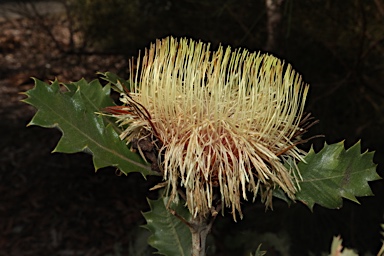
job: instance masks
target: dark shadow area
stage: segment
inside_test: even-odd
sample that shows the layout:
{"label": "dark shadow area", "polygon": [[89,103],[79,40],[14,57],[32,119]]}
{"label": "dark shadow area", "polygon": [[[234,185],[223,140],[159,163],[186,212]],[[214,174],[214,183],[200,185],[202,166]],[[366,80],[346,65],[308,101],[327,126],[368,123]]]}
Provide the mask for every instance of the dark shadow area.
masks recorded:
{"label": "dark shadow area", "polygon": [[[145,197],[156,197],[147,191],[153,183],[152,178],[147,181],[140,175],[118,176],[112,167],[94,172],[91,156],[84,154],[67,155],[51,153],[60,137],[58,130],[26,126],[34,114],[34,109],[19,101],[25,97],[21,93],[33,87],[32,76],[45,81],[57,79],[63,82],[97,78],[96,72],[110,71],[126,77],[129,59],[156,39],[171,35],[176,37],[185,36],[211,43],[214,50],[220,44],[247,48],[251,51],[265,50],[268,33],[265,1],[218,1],[189,0],[146,1],[93,1],[42,1],[37,2],[21,1],[0,1],[0,247],[0,256],[17,255],[152,255],[146,244],[147,233],[139,227],[145,222],[140,212],[149,210]],[[376,151],[374,159],[379,175],[384,177],[384,5],[378,1],[300,1],[284,0],[280,11],[282,19],[278,44],[270,51],[293,65],[311,87],[306,110],[321,121],[306,136],[324,134],[328,144],[344,140],[348,148],[361,139],[362,150]],[[266,212],[261,204],[244,203],[244,220],[233,223],[229,214],[218,218],[210,239],[210,250],[216,255],[238,255],[255,250],[261,242],[270,255],[287,255],[280,252],[289,250],[291,255],[304,255],[329,251],[332,237],[341,234],[345,246],[357,249],[360,253],[369,252],[376,254],[380,247],[380,223],[384,223],[384,186],[382,180],[371,184],[375,197],[360,198],[360,205],[345,200],[341,210],[330,210],[315,206],[314,213],[299,203],[289,206],[277,200],[273,211]],[[324,138],[312,141],[317,151],[323,146]]]}

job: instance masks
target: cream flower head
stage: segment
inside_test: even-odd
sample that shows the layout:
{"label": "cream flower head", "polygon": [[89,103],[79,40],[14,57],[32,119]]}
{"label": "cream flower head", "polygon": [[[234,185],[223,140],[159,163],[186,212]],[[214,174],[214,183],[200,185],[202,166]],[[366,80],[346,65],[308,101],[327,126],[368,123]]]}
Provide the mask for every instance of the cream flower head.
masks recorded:
{"label": "cream flower head", "polygon": [[302,125],[304,104],[308,89],[299,75],[294,72],[291,66],[268,54],[250,53],[246,50],[238,50],[232,51],[230,47],[224,48],[220,46],[217,51],[210,51],[210,44],[184,39],[176,40],[170,36],[153,44],[138,61],[136,72],[130,71],[131,88],[121,95],[121,100],[124,104],[115,115],[119,123],[124,129],[120,136],[129,143],[147,138],[157,147],[157,163],[167,184],[172,199],[176,200],[180,188],[185,192],[186,204],[189,210],[194,216],[211,214],[212,206],[219,201],[226,207],[231,207],[234,219],[237,211],[241,216],[241,198],[246,200],[250,192],[254,199],[260,193],[267,205],[271,207],[272,189],[279,187],[292,199],[299,188],[300,175],[295,163],[302,160],[304,153],[295,146],[300,142],[299,136],[305,129]]}

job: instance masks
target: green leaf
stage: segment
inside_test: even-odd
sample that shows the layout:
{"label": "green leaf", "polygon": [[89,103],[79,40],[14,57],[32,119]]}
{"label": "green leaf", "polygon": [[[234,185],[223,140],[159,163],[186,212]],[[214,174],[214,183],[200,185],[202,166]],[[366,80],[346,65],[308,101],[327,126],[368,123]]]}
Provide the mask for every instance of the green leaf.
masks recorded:
{"label": "green leaf", "polygon": [[357,197],[373,195],[368,182],[380,179],[380,177],[376,172],[376,166],[373,162],[373,152],[366,152],[361,155],[360,142],[345,151],[343,142],[334,144],[330,145],[325,144],[324,148],[316,154],[312,148],[305,158],[305,162],[299,162],[298,167],[303,179],[300,183],[301,190],[296,193],[296,199],[303,202],[312,210],[315,203],[328,208],[336,209],[342,207],[342,197],[358,203]]}
{"label": "green leaf", "polygon": [[[294,201],[288,197],[286,193],[280,188],[282,187],[276,187],[276,188],[272,190],[272,193],[273,197],[280,199],[284,201],[290,206]],[[288,168],[289,168],[289,166],[285,166]]]}
{"label": "green leaf", "polygon": [[[157,200],[148,200],[151,210],[143,214],[147,222],[147,223],[144,227],[151,231],[152,235],[149,237],[148,242],[151,246],[157,249],[159,254],[171,256],[177,255],[178,256],[187,256],[191,255],[191,247],[192,239],[189,227],[178,218],[169,212],[166,207],[167,207],[168,197],[162,197]],[[188,221],[192,218],[188,210],[180,201],[179,204],[171,204],[170,208],[174,210],[181,217]]]}
{"label": "green leaf", "polygon": [[114,85],[113,88],[114,89],[120,93],[124,92],[124,90],[123,86],[128,89],[130,90],[131,89],[130,84],[128,81],[120,77],[113,73],[109,72],[104,72],[106,73],[98,73],[101,74],[103,76],[102,79],[109,82],[110,84]]}
{"label": "green leaf", "polygon": [[155,174],[147,163],[137,154],[130,151],[125,142],[120,139],[114,128],[114,123],[96,112],[105,107],[113,105],[110,95],[110,86],[102,87],[98,80],[87,83],[84,79],[77,82],[64,85],[67,90],[63,92],[63,88],[56,80],[50,85],[39,80],[35,80],[35,87],[25,93],[28,97],[25,102],[37,108],[37,112],[28,125],[36,125],[49,128],[57,128],[62,131],[62,136],[53,152],[71,153],[80,152],[86,152],[92,154],[94,165],[96,170],[107,166],[113,166],[119,169],[126,174],[130,172],[140,172],[144,175]]}

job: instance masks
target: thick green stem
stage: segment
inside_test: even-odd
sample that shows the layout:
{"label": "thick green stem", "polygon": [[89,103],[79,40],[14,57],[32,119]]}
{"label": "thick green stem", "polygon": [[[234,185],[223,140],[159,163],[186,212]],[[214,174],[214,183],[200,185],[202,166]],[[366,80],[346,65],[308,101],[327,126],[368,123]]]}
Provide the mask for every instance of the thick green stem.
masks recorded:
{"label": "thick green stem", "polygon": [[193,219],[190,223],[190,228],[192,235],[192,256],[205,256],[206,254],[206,239],[210,231],[212,226],[213,220],[210,221],[206,218],[202,216],[197,216],[197,217]]}

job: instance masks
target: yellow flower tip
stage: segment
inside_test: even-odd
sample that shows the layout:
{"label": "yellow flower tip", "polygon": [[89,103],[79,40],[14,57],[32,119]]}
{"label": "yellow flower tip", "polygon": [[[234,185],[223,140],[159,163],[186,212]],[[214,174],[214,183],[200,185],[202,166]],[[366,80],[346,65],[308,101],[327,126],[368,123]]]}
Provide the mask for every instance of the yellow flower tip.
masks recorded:
{"label": "yellow flower tip", "polygon": [[[175,197],[178,188],[184,188],[188,208],[193,215],[209,215],[219,200],[225,207],[230,207],[235,219],[237,211],[241,215],[241,199],[247,200],[247,190],[255,196],[261,192],[267,205],[271,205],[271,188],[281,187],[288,196],[293,198],[298,189],[297,183],[301,177],[294,162],[302,160],[303,154],[296,146],[300,141],[299,137],[306,129],[302,121],[304,104],[308,91],[308,85],[303,84],[300,76],[294,72],[291,66],[268,54],[250,53],[246,50],[232,50],[228,48],[219,47],[217,51],[210,51],[210,45],[192,40],[168,38],[157,40],[137,63],[137,72],[131,72],[130,80],[132,87],[130,93],[123,93],[121,99],[125,106],[114,115],[125,129],[121,137],[131,143],[134,139],[151,138],[158,147],[158,163],[163,173],[165,180],[169,182],[170,193]],[[291,168],[287,169],[285,164],[290,162]]]}

